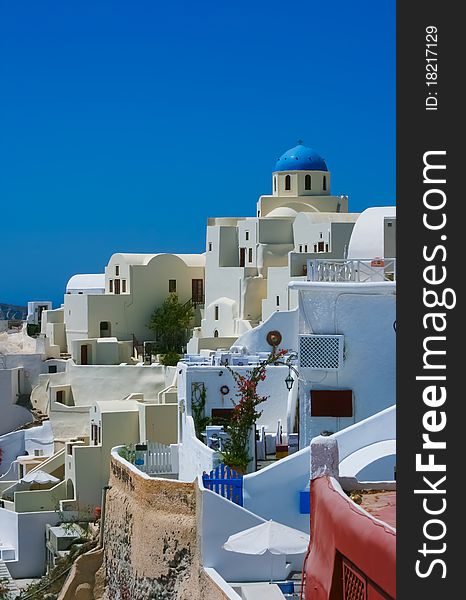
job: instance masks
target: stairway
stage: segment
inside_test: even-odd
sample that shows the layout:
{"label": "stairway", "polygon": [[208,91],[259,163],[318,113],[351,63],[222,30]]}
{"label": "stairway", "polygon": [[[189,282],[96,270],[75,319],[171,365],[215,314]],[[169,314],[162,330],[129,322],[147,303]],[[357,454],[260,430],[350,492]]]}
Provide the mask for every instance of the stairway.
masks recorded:
{"label": "stairway", "polygon": [[15,582],[12,578],[8,569],[4,561],[0,559],[0,584],[4,584],[10,594],[11,598],[15,598],[20,595],[20,590],[17,586]]}

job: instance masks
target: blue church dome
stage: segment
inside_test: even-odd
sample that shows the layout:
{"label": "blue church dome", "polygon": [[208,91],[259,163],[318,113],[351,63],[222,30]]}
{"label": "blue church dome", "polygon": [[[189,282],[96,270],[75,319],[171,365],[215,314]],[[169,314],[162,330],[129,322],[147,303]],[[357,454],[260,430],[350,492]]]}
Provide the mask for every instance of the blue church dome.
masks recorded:
{"label": "blue church dome", "polygon": [[293,171],[298,170],[321,171],[329,171],[324,160],[315,150],[300,144],[286,151],[278,160],[273,171]]}

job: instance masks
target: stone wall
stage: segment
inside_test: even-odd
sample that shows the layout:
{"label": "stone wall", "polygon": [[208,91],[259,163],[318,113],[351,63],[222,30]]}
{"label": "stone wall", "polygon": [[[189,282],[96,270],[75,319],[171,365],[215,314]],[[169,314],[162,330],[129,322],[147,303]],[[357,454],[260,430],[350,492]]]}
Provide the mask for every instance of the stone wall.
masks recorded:
{"label": "stone wall", "polygon": [[199,511],[196,510],[200,496],[195,483],[185,483],[172,480],[150,479],[139,474],[112,456],[110,482],[111,488],[108,492],[104,536],[104,558],[102,566],[97,573],[94,594],[95,600],[205,600],[222,600],[227,597],[201,568],[198,539],[198,527]]}

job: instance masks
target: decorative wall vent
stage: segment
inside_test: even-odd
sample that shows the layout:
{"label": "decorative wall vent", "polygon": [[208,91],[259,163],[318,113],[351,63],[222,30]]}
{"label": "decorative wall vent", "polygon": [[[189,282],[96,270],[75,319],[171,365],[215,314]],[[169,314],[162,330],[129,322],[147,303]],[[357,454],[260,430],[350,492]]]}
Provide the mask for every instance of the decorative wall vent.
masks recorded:
{"label": "decorative wall vent", "polygon": [[367,596],[366,580],[362,574],[357,570],[353,566],[350,562],[343,558],[342,564],[343,576],[343,600],[366,600]]}
{"label": "decorative wall vent", "polygon": [[309,335],[299,335],[299,364],[301,368],[307,368],[317,370],[339,370],[343,365],[344,335],[317,335],[311,334]]}

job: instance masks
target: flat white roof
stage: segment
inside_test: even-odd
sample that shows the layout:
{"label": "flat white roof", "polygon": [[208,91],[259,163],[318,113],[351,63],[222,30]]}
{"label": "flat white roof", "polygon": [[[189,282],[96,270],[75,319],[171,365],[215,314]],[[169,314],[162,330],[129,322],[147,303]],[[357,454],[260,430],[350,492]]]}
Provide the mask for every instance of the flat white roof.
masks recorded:
{"label": "flat white roof", "polygon": [[96,401],[96,405],[99,407],[100,413],[121,412],[128,412],[137,411],[138,409],[139,402],[135,400],[126,400],[122,399],[122,400]]}

